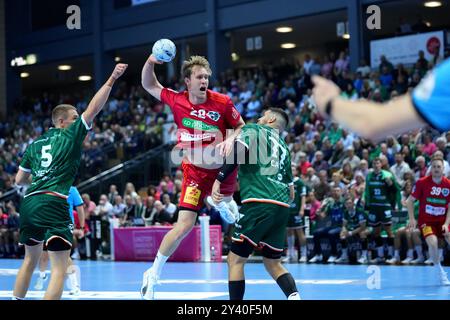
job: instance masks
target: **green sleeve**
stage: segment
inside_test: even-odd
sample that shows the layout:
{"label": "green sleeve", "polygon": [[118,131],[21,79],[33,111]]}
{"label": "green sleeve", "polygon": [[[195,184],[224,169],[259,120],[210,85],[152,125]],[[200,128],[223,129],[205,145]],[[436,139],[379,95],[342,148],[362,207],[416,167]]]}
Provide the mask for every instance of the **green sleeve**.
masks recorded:
{"label": "green sleeve", "polygon": [[31,173],[32,169],[32,164],[30,156],[32,145],[31,143],[27,148],[20,164],[20,168],[21,170],[26,172]]}
{"label": "green sleeve", "polygon": [[73,122],[65,131],[64,129],[64,134],[67,136],[76,143],[76,144],[81,145],[85,138],[87,134],[88,130],[90,130],[92,126],[90,126],[86,123],[81,115],[78,119]]}

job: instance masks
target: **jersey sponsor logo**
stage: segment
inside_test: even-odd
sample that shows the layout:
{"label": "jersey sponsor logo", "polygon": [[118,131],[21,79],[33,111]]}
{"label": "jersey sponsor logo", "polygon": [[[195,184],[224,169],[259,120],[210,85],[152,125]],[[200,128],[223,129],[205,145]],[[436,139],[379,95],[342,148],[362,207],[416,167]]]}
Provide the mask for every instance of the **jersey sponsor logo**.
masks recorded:
{"label": "jersey sponsor logo", "polygon": [[442,190],[442,194],[446,197],[449,195],[450,191],[448,188],[443,188]]}
{"label": "jersey sponsor logo", "polygon": [[427,197],[426,200],[426,201],[430,203],[446,205],[447,202],[446,199],[436,198]]}
{"label": "jersey sponsor logo", "polygon": [[189,128],[204,131],[218,131],[219,129],[218,127],[213,125],[209,125],[201,121],[191,119],[187,118],[183,118],[182,123],[186,128]]}
{"label": "jersey sponsor logo", "polygon": [[233,107],[232,113],[232,117],[233,119],[237,119],[239,116],[239,112]]}
{"label": "jersey sponsor logo", "polygon": [[423,225],[420,227],[422,228],[422,232],[424,237],[434,234],[431,226]]}
{"label": "jersey sponsor logo", "polygon": [[213,138],[215,138],[215,134],[208,133],[198,134],[191,134],[187,132],[181,132],[180,136],[180,140],[183,142],[199,141],[204,140],[210,140]]}
{"label": "jersey sponsor logo", "polygon": [[200,198],[201,192],[202,191],[195,187],[188,186],[186,189],[185,195],[183,201],[184,202],[192,205],[197,206]]}
{"label": "jersey sponsor logo", "polygon": [[430,205],[426,205],[425,210],[426,213],[431,215],[436,216],[444,215],[445,213],[445,208],[443,207],[435,207]]}
{"label": "jersey sponsor logo", "polygon": [[207,114],[208,117],[212,120],[216,122],[220,119],[220,114],[217,112],[213,111],[209,111]]}

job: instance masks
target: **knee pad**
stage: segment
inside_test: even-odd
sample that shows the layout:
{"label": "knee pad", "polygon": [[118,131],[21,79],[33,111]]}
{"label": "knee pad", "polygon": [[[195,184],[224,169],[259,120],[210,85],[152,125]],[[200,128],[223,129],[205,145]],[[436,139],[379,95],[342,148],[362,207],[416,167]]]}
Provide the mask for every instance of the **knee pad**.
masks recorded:
{"label": "knee pad", "polygon": [[245,240],[242,242],[232,242],[232,244],[230,250],[230,251],[239,256],[243,258],[248,258],[250,254],[254,251],[254,247],[247,241]]}

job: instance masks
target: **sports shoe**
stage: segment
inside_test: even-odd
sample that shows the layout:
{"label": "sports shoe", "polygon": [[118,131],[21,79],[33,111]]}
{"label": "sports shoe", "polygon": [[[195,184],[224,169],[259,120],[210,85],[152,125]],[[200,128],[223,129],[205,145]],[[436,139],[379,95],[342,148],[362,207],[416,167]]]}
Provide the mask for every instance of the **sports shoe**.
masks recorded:
{"label": "sports shoe", "polygon": [[360,264],[367,264],[368,262],[368,260],[366,256],[364,255],[362,255],[358,260],[357,262]]}
{"label": "sports shoe", "polygon": [[311,263],[321,262],[322,260],[322,255],[316,255],[311,259],[308,261]]}
{"label": "sports shoe", "polygon": [[433,265],[433,262],[431,258],[429,258],[423,262],[427,265]]}
{"label": "sports shoe", "polygon": [[216,205],[210,195],[209,197],[208,195],[207,200],[208,204],[212,206],[218,210],[222,219],[229,224],[234,224],[236,220],[235,216],[229,209],[227,205],[224,201],[222,201],[217,204]]}
{"label": "sports shoe", "polygon": [[158,278],[154,273],[152,269],[150,267],[143,275],[143,282],[141,287],[141,291],[140,291],[142,299],[147,300],[154,300],[155,287],[158,283]]}
{"label": "sports shoe", "polygon": [[443,271],[440,271],[440,281],[441,285],[446,286],[450,286],[450,281],[448,280],[447,273]]}
{"label": "sports shoe", "polygon": [[301,298],[298,292],[294,292],[296,293],[291,293],[293,294],[289,295],[288,300],[301,300]]}
{"label": "sports shoe", "polygon": [[334,263],[339,264],[344,264],[349,263],[349,259],[348,256],[342,256],[334,261],[336,262]]}
{"label": "sports shoe", "polygon": [[72,259],[74,260],[78,260],[80,259],[80,255],[78,251],[76,250],[71,256]]}
{"label": "sports shoe", "polygon": [[385,258],[383,257],[377,257],[375,258],[370,260],[370,263],[373,264],[381,264],[385,263]]}
{"label": "sports shoe", "polygon": [[335,263],[336,259],[337,260],[336,256],[331,255],[331,257],[330,255],[326,262],[329,263]]}
{"label": "sports shoe", "polygon": [[81,291],[79,286],[77,286],[79,285],[75,286],[69,291],[69,295],[73,295],[76,296],[80,295]]}
{"label": "sports shoe", "polygon": [[386,260],[387,265],[388,264],[395,265],[400,263],[400,259],[395,257],[391,257],[393,258]]}
{"label": "sports shoe", "polygon": [[403,264],[411,264],[413,260],[413,258],[409,257],[408,257],[402,261],[400,262]]}
{"label": "sports shoe", "polygon": [[302,256],[298,261],[300,263],[306,263],[307,261],[307,257],[306,256]]}
{"label": "sports shoe", "polygon": [[415,259],[410,262],[410,263],[414,265],[417,264],[423,264],[424,262],[424,258],[422,257],[419,258],[419,257]]}
{"label": "sports shoe", "polygon": [[48,276],[47,273],[43,279],[41,276],[39,276],[37,281],[34,287],[35,290],[42,290],[46,281],[48,280]]}

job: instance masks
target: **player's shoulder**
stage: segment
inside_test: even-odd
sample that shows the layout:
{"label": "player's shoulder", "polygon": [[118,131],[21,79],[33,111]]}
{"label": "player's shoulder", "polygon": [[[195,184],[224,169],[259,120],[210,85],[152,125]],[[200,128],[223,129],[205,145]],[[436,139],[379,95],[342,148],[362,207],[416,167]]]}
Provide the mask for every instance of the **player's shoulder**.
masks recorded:
{"label": "player's shoulder", "polygon": [[432,178],[431,175],[430,175],[423,177],[417,180],[416,184],[428,184],[432,182]]}
{"label": "player's shoulder", "polygon": [[443,177],[443,183],[448,187],[450,187],[450,179],[446,177]]}
{"label": "player's shoulder", "polygon": [[230,97],[224,94],[213,91],[208,89],[207,94],[208,94],[208,98],[211,102],[221,104],[226,104],[230,101]]}

